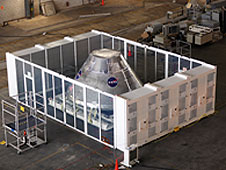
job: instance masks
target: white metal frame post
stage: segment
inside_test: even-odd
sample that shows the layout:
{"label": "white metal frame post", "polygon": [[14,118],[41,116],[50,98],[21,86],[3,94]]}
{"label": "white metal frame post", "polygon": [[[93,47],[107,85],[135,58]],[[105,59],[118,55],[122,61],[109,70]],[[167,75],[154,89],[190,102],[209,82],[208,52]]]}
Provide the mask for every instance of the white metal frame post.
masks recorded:
{"label": "white metal frame post", "polygon": [[66,109],[65,105],[66,107],[65,93],[65,81],[62,77],[61,79],[62,83],[62,93],[63,97],[62,95],[63,101],[63,111],[62,109],[64,119],[64,123],[66,126]]}
{"label": "white metal frame post", "polygon": [[118,131],[117,126],[117,119],[116,104],[116,97],[113,97],[113,110],[114,122],[113,120],[114,124],[114,127],[113,125],[114,129],[113,131],[114,143],[113,145],[114,151],[117,147],[117,135]]}
{"label": "white metal frame post", "polygon": [[114,49],[114,39],[116,38],[112,37],[111,36],[112,40],[112,49]]}
{"label": "white metal frame post", "polygon": [[166,53],[165,56],[165,78],[168,78],[168,53]]}
{"label": "white metal frame post", "polygon": [[155,72],[155,82],[157,79],[157,74],[158,76],[157,71],[157,51],[155,51],[155,70],[154,68]]}
{"label": "white metal frame post", "polygon": [[178,57],[178,72],[180,72],[180,59],[182,58]]}
{"label": "white metal frame post", "polygon": [[47,102],[46,89],[45,73],[41,68],[42,79],[43,85],[43,100],[45,101],[43,101],[45,108],[44,107],[44,112],[47,116]]}
{"label": "white metal frame post", "polygon": [[145,46],[144,51],[144,80],[146,83],[147,79],[147,49]]}
{"label": "white metal frame post", "polygon": [[88,49],[87,53],[89,54],[90,52],[90,37],[87,38],[88,47],[87,45]]}
{"label": "white metal frame post", "polygon": [[22,61],[22,66],[23,66],[22,70],[23,74],[22,72],[23,76],[24,80],[23,79],[24,83],[24,95],[25,99],[24,100],[27,105],[28,105],[28,101],[26,100],[27,98],[27,92],[26,94],[27,90],[26,92],[27,88],[27,86],[26,82],[27,84],[25,76],[26,75],[25,71],[26,73],[25,68],[25,64],[22,60],[21,63]]}
{"label": "white metal frame post", "polygon": [[62,45],[59,46],[60,50],[60,64],[61,70],[60,71],[62,75],[63,73],[63,54]]}
{"label": "white metal frame post", "polygon": [[102,141],[102,136],[101,138],[102,134],[102,127],[101,122],[102,124],[101,120],[102,122],[101,116],[102,118],[101,107],[101,97],[99,96],[101,96],[100,92],[96,92],[98,93],[98,105],[99,119],[99,140]]}
{"label": "white metal frame post", "polygon": [[87,125],[87,88],[85,87],[83,87],[83,96],[84,102],[83,100],[84,104],[84,130],[85,134],[88,134]]}
{"label": "white metal frame post", "polygon": [[75,87],[76,85],[70,82],[72,85],[72,90],[73,96],[72,94],[73,98],[73,109],[74,123],[74,128],[78,127],[77,126],[76,119],[77,119],[77,115],[75,111],[76,111],[75,100]]}
{"label": "white metal frame post", "polygon": [[137,47],[138,46],[134,45],[134,70],[137,71]]}
{"label": "white metal frame post", "polygon": [[77,51],[77,41],[73,40],[74,50],[74,56],[75,68],[75,72],[79,71],[78,70],[78,64]]}
{"label": "white metal frame post", "polygon": [[[127,43],[128,42],[124,41],[124,57],[127,61]],[[119,42],[121,43],[120,39]]]}
{"label": "white metal frame post", "polygon": [[37,108],[36,103],[36,94],[35,96],[36,92],[36,91],[35,87],[36,89],[35,84],[35,77],[34,70],[34,66],[30,65],[31,67],[32,76],[31,74],[32,86],[32,94],[31,95],[33,96],[34,108],[36,109]]}
{"label": "white metal frame post", "polygon": [[101,45],[100,43],[102,49],[103,47],[103,34],[100,35],[101,41]]}
{"label": "white metal frame post", "polygon": [[55,96],[56,98],[55,91],[55,79],[54,74],[53,76],[50,72],[49,74],[51,75],[52,79],[52,84],[53,94],[54,108],[54,118],[57,119],[56,116],[56,100]]}

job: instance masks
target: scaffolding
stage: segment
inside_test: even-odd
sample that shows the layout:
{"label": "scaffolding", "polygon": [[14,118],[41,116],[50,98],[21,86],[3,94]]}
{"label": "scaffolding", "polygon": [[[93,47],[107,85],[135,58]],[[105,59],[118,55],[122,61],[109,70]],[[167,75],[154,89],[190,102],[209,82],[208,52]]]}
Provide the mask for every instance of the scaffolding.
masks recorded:
{"label": "scaffolding", "polygon": [[[26,98],[23,103],[18,100],[8,101],[2,99],[2,122],[4,130],[5,144],[6,146],[10,146],[17,150],[18,155],[19,154],[25,151],[36,147],[42,144],[47,143],[47,136],[46,129],[47,119],[45,114],[41,113],[41,110],[44,110],[44,104],[39,101],[44,101],[42,95],[35,93],[29,92],[25,94]],[[34,101],[35,96],[42,100]],[[17,100],[20,96],[15,96]]]}

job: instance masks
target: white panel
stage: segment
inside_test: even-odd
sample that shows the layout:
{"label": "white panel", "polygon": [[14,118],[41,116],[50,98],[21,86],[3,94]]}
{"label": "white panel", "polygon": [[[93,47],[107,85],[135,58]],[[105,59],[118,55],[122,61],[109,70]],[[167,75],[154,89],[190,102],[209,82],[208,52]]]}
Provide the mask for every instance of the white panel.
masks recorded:
{"label": "white panel", "polygon": [[9,96],[11,97],[17,95],[18,91],[17,93],[17,83],[16,70],[15,59],[14,55],[10,54],[11,53],[6,53],[7,70],[8,80],[8,84]]}
{"label": "white panel", "polygon": [[115,115],[116,123],[115,128],[116,126],[115,130],[116,144],[115,143],[116,148],[117,148],[122,151],[125,151],[127,143],[127,126],[126,122],[127,118],[126,119],[127,111],[127,101],[124,99],[120,97],[116,96],[116,100]]}
{"label": "white panel", "polygon": [[145,142],[148,138],[148,116],[149,104],[148,106],[149,101],[147,99],[149,98],[145,97],[147,98],[142,98],[142,100],[136,103],[138,103],[138,112],[139,114],[137,115],[138,121],[138,144],[141,145],[145,143]]}

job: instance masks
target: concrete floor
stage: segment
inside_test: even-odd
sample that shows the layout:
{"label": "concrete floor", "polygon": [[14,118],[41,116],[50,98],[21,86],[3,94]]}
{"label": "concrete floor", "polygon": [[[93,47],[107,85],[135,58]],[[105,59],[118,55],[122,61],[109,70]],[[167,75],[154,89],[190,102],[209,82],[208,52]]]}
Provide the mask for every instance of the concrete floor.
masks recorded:
{"label": "concrete floor", "polygon": [[[167,11],[175,8],[182,5],[187,0],[178,0],[178,3],[173,3],[166,0],[161,0],[160,2],[156,2],[156,0],[133,0],[129,1],[117,0],[111,0],[110,2],[106,1],[106,6],[101,6],[98,4],[91,6],[90,5],[79,8],[75,8],[68,11],[64,11],[59,13],[55,16],[47,17],[39,17],[29,20],[21,20],[23,21],[9,23],[9,26],[0,28],[0,48],[0,59],[5,57],[5,52],[11,52],[30,47],[34,46],[36,44],[42,44],[63,38],[66,35],[72,36],[75,35],[90,31],[91,29],[95,29],[111,33],[128,28],[129,27],[131,28],[138,25],[158,19],[165,16]],[[109,11],[113,15],[101,17],[83,18],[79,18],[80,15],[95,13],[104,13]],[[136,34],[131,34],[127,35],[124,31],[124,37],[131,39],[135,39],[144,31],[145,24],[142,29],[136,32]],[[41,34],[44,32],[48,32],[48,34],[44,36]],[[40,22],[42,25],[41,27]]]}
{"label": "concrete floor", "polygon": [[[47,128],[48,134],[48,143],[40,146],[32,150],[27,151],[18,156],[17,152],[13,148],[0,145],[0,154],[1,152],[0,161],[0,170],[32,170],[49,169],[56,170],[75,169],[82,170],[99,167],[99,163],[105,165],[106,169],[112,169],[114,162],[114,154],[113,150],[85,136],[49,119]],[[6,97],[8,92],[7,89],[4,88],[0,90],[0,100]],[[122,152],[115,152],[116,156],[120,159],[122,158]],[[4,140],[3,139],[3,130],[1,127],[0,132],[0,141]]]}
{"label": "concrete floor", "polygon": [[[226,170],[226,149],[224,146],[226,139],[226,114],[224,114],[226,110],[226,79],[225,75],[226,69],[226,59],[223,54],[226,54],[226,38],[214,44],[210,44],[200,47],[193,47],[193,57],[218,66],[218,70],[216,112],[217,113],[198,122],[188,128],[183,128],[178,132],[164,137],[140,148],[140,164],[132,168],[135,170],[156,170],[160,169],[169,170]],[[101,163],[105,165],[105,170],[109,169],[113,169],[114,160],[113,151],[107,148],[95,141],[56,122],[48,119],[48,144],[26,152],[21,155],[17,155],[15,150],[0,145],[0,170],[38,170],[42,169],[49,170],[88,170],[101,169],[97,167]],[[146,1],[146,8],[141,7],[143,1],[133,0],[133,7],[124,5],[129,2],[127,1],[119,5],[124,6],[122,9],[114,8],[119,13],[108,17],[95,18],[88,23],[86,21],[79,23],[70,21],[58,27],[47,25],[43,30],[49,31],[53,34],[58,34],[58,36],[46,36],[36,35],[31,38],[0,38],[0,55],[4,56],[5,51],[14,51],[32,46],[39,43],[41,44],[64,37],[59,34],[75,35],[93,29],[97,29],[109,32],[114,32],[121,30],[118,34],[127,38],[136,40],[144,28],[132,29],[132,27],[157,19],[164,16],[166,11],[179,5],[184,3],[184,1],[176,1],[181,4],[164,3],[166,0],[159,1],[155,0]],[[0,35],[8,35],[16,30],[22,35],[30,31],[27,30],[21,30],[20,23],[13,23],[7,28],[0,28]],[[0,100],[8,96],[6,71],[0,71]],[[37,26],[32,28],[32,34],[39,34],[38,23]],[[0,143],[3,139],[2,127],[0,128]],[[117,4],[109,1],[108,5],[112,7]],[[23,21],[28,25],[35,21]],[[121,158],[121,153],[117,152],[117,157]],[[58,21],[63,23],[65,18]],[[68,15],[70,18],[69,12],[65,11]],[[122,10],[131,10],[126,12]]]}

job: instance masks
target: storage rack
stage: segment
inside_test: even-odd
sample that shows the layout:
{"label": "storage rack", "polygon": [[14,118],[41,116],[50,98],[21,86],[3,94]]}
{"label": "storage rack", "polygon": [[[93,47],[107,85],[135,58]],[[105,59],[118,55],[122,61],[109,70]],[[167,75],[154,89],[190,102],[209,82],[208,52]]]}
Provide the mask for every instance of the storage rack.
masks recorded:
{"label": "storage rack", "polygon": [[[44,143],[47,143],[47,136],[46,129],[47,119],[45,114],[41,114],[40,110],[44,109],[44,105],[38,101],[34,101],[34,96],[44,99],[43,98],[40,94],[35,93],[35,95],[30,92],[29,91],[27,95],[27,100],[24,100],[26,104],[26,105],[19,101],[14,99],[13,103],[5,100],[2,100],[2,118],[4,133],[5,141],[5,145],[8,146],[8,145],[16,149],[18,154],[38,146]],[[18,98],[18,96],[15,97]]]}

